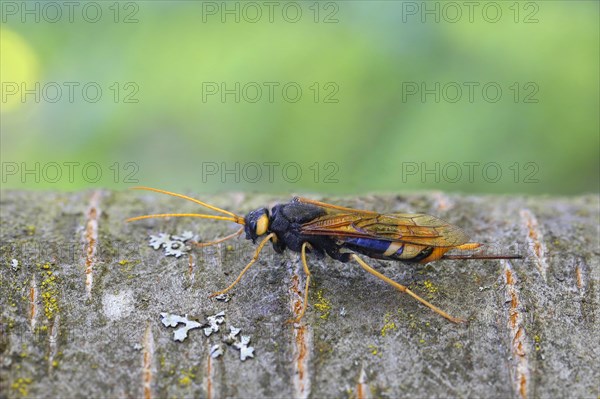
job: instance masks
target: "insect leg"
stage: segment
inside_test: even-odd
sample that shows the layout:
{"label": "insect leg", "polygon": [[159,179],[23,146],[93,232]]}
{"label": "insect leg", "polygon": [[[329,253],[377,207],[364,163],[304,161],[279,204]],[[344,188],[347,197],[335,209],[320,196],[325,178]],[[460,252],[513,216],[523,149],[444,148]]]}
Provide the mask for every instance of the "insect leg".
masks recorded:
{"label": "insect leg", "polygon": [[301,249],[301,255],[304,271],[306,275],[305,291],[304,296],[304,301],[302,309],[299,315],[294,319],[290,319],[286,321],[286,324],[293,323],[298,323],[303,317],[307,308],[308,304],[308,293],[311,274],[309,270],[306,258],[306,246],[311,247],[308,242],[304,242]]}
{"label": "insect leg", "polygon": [[247,271],[258,259],[259,255],[261,251],[268,241],[272,239],[276,235],[273,233],[268,234],[260,243],[257,248],[253,257],[251,260],[242,271],[232,284],[225,289],[221,291],[215,292],[208,297],[211,298],[219,295],[224,294],[230,290],[239,282],[242,277]]}
{"label": "insect leg", "polygon": [[213,241],[207,242],[193,242],[192,244],[196,247],[206,247],[218,244],[219,243],[223,242],[240,235],[244,230],[244,226],[242,226],[239,230],[234,233],[231,234],[219,239]]}
{"label": "insect leg", "polygon": [[428,307],[437,313],[449,320],[455,323],[461,323],[467,321],[462,319],[453,317],[417,295],[405,286],[398,283],[394,281],[382,274],[377,271],[371,267],[359,257],[355,253],[350,256],[364,269],[371,274],[379,278],[384,281],[393,286],[402,292],[406,293],[411,296],[415,299]]}

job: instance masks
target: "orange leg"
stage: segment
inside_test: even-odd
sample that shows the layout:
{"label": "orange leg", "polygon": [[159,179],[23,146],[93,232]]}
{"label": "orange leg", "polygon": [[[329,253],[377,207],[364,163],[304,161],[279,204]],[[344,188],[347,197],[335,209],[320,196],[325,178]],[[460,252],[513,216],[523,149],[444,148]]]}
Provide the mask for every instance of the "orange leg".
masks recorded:
{"label": "orange leg", "polygon": [[393,286],[402,292],[406,293],[411,296],[415,299],[447,319],[455,323],[463,323],[467,320],[453,317],[417,295],[405,286],[398,283],[385,276],[377,271],[371,267],[355,254],[352,254],[351,257],[362,267],[368,272],[373,275],[379,278],[389,284]]}
{"label": "orange leg", "polygon": [[208,297],[211,298],[219,295],[224,294],[230,290],[240,281],[242,277],[247,271],[258,259],[260,253],[263,248],[275,235],[274,233],[271,233],[262,240],[257,248],[253,257],[251,260],[242,271],[232,284],[225,289],[221,291],[215,292]]}
{"label": "orange leg", "polygon": [[193,242],[192,244],[196,247],[206,247],[218,244],[219,243],[223,242],[240,235],[244,230],[244,229],[243,225],[238,231],[227,236],[213,241],[207,242]]}

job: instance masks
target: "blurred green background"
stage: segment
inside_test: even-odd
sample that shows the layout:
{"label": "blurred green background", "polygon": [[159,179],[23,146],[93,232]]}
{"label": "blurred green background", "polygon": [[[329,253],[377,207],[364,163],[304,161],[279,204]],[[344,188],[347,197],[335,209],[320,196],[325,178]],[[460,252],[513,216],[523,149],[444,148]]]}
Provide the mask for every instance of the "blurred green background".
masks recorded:
{"label": "blurred green background", "polygon": [[318,192],[342,194],[420,190],[490,193],[573,194],[599,191],[599,2],[589,1],[475,2],[471,9],[462,2],[237,2],[153,1],[131,2],[53,2],[3,2],[2,6],[1,51],[2,108],[1,113],[2,187],[71,190],[93,187],[125,188],[136,183],[168,189],[211,193],[226,190],[262,191],[275,193]]}

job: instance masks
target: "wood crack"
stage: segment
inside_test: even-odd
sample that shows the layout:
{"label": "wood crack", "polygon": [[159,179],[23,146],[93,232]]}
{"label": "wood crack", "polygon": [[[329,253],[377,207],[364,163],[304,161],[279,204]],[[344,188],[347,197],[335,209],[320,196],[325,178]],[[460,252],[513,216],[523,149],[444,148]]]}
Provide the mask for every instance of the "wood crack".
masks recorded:
{"label": "wood crack", "polygon": [[85,282],[85,286],[87,298],[91,298],[91,294],[93,283],[93,269],[97,262],[98,227],[98,222],[101,211],[100,212],[99,203],[101,195],[100,191],[95,191],[91,196],[87,213],[87,218],[84,236],[86,245],[85,264],[85,273],[86,277]]}
{"label": "wood crack", "polygon": [[509,304],[508,315],[508,330],[511,342],[512,368],[511,373],[513,376],[513,384],[515,392],[523,399],[527,398],[530,377],[528,355],[529,350],[528,339],[524,325],[524,319],[522,311],[523,306],[517,286],[518,281],[516,273],[513,269],[509,260],[503,260],[504,268],[504,277],[507,300]]}
{"label": "wood crack", "polygon": [[364,367],[361,367],[356,387],[356,398],[359,399],[367,399],[370,397],[368,384],[366,383],[367,379],[367,375],[364,369]]}
{"label": "wood crack", "polygon": [[539,227],[537,219],[532,212],[527,209],[524,209],[519,212],[527,232],[527,238],[528,246],[531,250],[534,257],[534,262],[544,281],[547,281],[546,274],[547,274],[548,264],[546,260],[546,256],[547,250],[543,240],[543,236]]}
{"label": "wood crack", "polygon": [[146,399],[152,399],[152,388],[154,361],[154,339],[150,322],[148,324],[143,338],[142,379],[142,383],[143,397]]}
{"label": "wood crack", "polygon": [[206,391],[207,397],[208,399],[212,399],[213,397],[213,392],[214,388],[213,379],[214,368],[212,364],[212,358],[210,354],[207,357],[206,378],[205,382],[206,386]]}
{"label": "wood crack", "polygon": [[582,258],[576,259],[575,271],[576,283],[577,287],[582,295],[585,294],[588,282],[587,270],[587,266],[585,262]]}
{"label": "wood crack", "polygon": [[31,331],[33,332],[35,328],[37,321],[36,317],[38,312],[38,308],[37,304],[38,298],[38,291],[36,278],[34,273],[31,279],[29,293],[29,312],[28,316],[29,318]]}
{"label": "wood crack", "polygon": [[[312,329],[305,323],[301,321],[300,323],[295,325],[293,329],[293,365],[294,371],[293,375],[294,397],[301,399],[308,398],[311,389],[308,366],[309,360],[312,349]],[[293,315],[292,318],[297,318],[301,313],[303,306],[303,296],[300,290],[300,277],[299,272],[302,267],[300,261],[295,261],[292,272],[291,285],[288,290],[290,297],[290,307]]]}

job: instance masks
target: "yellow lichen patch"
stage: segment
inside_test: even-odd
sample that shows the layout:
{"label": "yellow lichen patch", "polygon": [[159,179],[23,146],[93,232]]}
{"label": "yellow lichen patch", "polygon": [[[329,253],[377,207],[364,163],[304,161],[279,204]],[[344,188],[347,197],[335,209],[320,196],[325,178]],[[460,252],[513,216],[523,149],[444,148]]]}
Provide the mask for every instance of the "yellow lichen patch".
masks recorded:
{"label": "yellow lichen patch", "polygon": [[187,386],[187,385],[191,384],[191,380],[189,376],[185,376],[179,379],[179,384],[183,386]]}
{"label": "yellow lichen patch", "polygon": [[329,317],[331,310],[331,305],[330,301],[323,296],[323,292],[324,291],[320,290],[317,293],[317,300],[315,304],[314,303],[314,307],[320,314],[321,312],[320,318],[322,319],[326,319]]}
{"label": "yellow lichen patch", "polygon": [[386,313],[384,316],[384,325],[381,330],[381,336],[384,337],[386,336],[388,332],[392,331],[397,330],[397,327],[394,321],[391,321],[392,317],[391,313]]}
{"label": "yellow lichen patch", "polygon": [[54,318],[55,314],[58,310],[58,305],[56,297],[54,296],[56,292],[51,290],[42,293],[42,298],[44,305],[44,311],[46,316],[49,320]]}
{"label": "yellow lichen patch", "polygon": [[120,268],[121,272],[125,274],[126,274],[126,278],[130,279],[134,277],[132,273],[131,272],[135,267],[137,264],[142,263],[138,260],[132,261],[133,260],[125,259],[121,259],[121,260],[116,263],[120,266]]}
{"label": "yellow lichen patch", "polygon": [[463,344],[462,343],[457,341],[457,342],[454,343],[454,347],[458,349],[462,349],[463,348]]}
{"label": "yellow lichen patch", "polygon": [[367,346],[369,350],[372,355],[377,355],[381,356],[381,353],[375,345],[371,344]]}
{"label": "yellow lichen patch", "polygon": [[423,283],[428,292],[428,296],[430,299],[433,298],[438,291],[438,289],[431,281],[427,280],[426,279]]}
{"label": "yellow lichen patch", "polygon": [[189,370],[187,371],[183,371],[180,373],[184,376],[179,379],[179,384],[182,386],[187,386],[191,384],[193,379],[195,378],[195,374],[191,371],[193,370]]}
{"label": "yellow lichen patch", "polygon": [[26,358],[28,356],[27,351],[27,346],[26,344],[22,344],[21,347],[22,351],[19,356],[22,358]]}
{"label": "yellow lichen patch", "polygon": [[29,395],[28,389],[28,385],[32,383],[32,379],[30,378],[19,378],[11,384],[11,388],[16,391],[20,393],[24,397]]}
{"label": "yellow lichen patch", "polygon": [[376,345],[369,345],[368,347],[371,352],[373,355],[377,355],[378,351],[376,347],[374,346]]}
{"label": "yellow lichen patch", "polygon": [[41,296],[44,306],[44,312],[48,320],[52,320],[59,309],[58,306],[57,294],[58,296],[58,290],[56,286],[57,282],[56,276],[54,276],[52,272],[50,263],[46,263],[39,266],[44,271],[41,276],[46,278],[41,282],[40,286],[42,291]]}
{"label": "yellow lichen patch", "polygon": [[122,270],[124,270],[128,271],[132,269],[133,269],[133,267],[141,263],[141,261],[139,260],[135,260],[123,259],[117,262],[122,268]]}
{"label": "yellow lichen patch", "polygon": [[539,335],[535,335],[534,337],[535,345],[535,350],[537,351],[541,350],[541,344],[540,346],[541,338]]}

